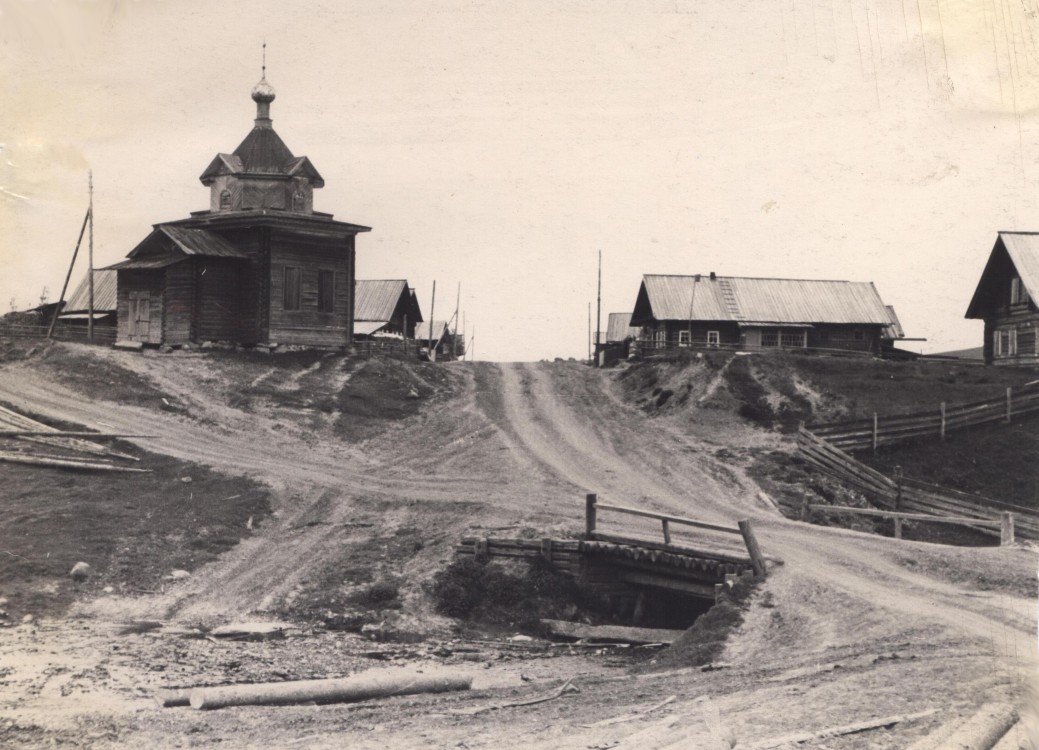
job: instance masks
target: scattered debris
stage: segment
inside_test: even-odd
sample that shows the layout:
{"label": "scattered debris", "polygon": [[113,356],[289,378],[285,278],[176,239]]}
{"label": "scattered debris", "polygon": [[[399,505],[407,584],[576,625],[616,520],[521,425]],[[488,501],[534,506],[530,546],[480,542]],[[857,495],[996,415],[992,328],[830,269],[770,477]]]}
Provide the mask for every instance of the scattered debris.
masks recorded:
{"label": "scattered debris", "polygon": [[573,683],[573,679],[569,679],[556,690],[546,695],[527,700],[498,704],[470,709],[463,709],[453,710],[448,713],[463,715],[474,715],[488,711],[517,707],[521,707],[538,704],[557,699],[568,693],[575,693],[580,691]]}
{"label": "scattered debris", "polygon": [[286,638],[287,631],[295,629],[292,624],[282,623],[246,622],[220,626],[209,631],[208,635],[214,638],[228,640],[247,640],[254,641]]}
{"label": "scattered debris", "polygon": [[168,579],[177,580],[184,579],[190,577],[190,572],[182,569],[174,569],[167,577]]}
{"label": "scattered debris", "polygon": [[654,705],[642,710],[633,713],[599,721],[591,724],[578,725],[583,728],[595,728],[617,724],[635,720],[643,717],[675,701],[678,696],[672,695],[664,700]]}

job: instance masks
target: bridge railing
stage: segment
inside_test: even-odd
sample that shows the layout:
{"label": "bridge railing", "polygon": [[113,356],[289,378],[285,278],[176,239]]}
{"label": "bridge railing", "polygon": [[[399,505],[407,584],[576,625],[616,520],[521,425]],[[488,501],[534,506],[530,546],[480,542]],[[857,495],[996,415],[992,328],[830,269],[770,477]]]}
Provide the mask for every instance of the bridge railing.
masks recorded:
{"label": "bridge railing", "polygon": [[747,549],[755,575],[763,578],[767,573],[767,565],[758,545],[750,520],[740,520],[736,528],[714,524],[678,516],[670,515],[627,506],[599,503],[596,494],[591,493],[586,496],[586,538],[591,539],[602,538],[606,536],[597,530],[598,511],[602,510],[616,512],[633,516],[659,520],[665,545],[672,545],[671,526],[673,524],[741,536]]}

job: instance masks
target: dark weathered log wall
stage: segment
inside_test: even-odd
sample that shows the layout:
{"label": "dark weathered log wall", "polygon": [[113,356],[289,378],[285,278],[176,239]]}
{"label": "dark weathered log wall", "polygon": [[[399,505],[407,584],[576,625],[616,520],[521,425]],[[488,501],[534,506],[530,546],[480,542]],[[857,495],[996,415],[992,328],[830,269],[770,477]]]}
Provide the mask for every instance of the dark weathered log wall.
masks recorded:
{"label": "dark weathered log wall", "polygon": [[[339,238],[274,231],[272,231],[269,282],[270,286],[269,341],[281,344],[324,346],[346,346],[350,341],[352,330],[353,282],[352,266],[353,237]],[[285,310],[285,267],[299,267],[301,274],[300,306],[298,310]],[[319,270],[335,272],[334,308],[332,312],[321,312],[318,308]]]}

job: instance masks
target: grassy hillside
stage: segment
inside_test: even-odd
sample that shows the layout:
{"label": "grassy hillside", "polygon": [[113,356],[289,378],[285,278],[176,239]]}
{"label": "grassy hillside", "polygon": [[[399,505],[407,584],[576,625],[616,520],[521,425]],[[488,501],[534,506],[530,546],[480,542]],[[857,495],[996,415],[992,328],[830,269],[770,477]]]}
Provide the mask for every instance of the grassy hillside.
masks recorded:
{"label": "grassy hillside", "polygon": [[869,451],[861,451],[856,458],[889,475],[893,474],[896,466],[901,466],[911,476],[952,488],[983,495],[1028,507],[1039,508],[1039,469],[1036,464],[1039,453],[1039,415],[1009,425],[998,423],[977,426],[950,433],[945,441],[922,440],[881,448],[875,456]]}
{"label": "grassy hillside", "polygon": [[[680,351],[666,358],[633,363],[617,376],[625,397],[650,414],[671,417],[681,422],[741,425],[790,432],[802,421],[807,423],[909,413],[937,407],[940,402],[955,403],[999,398],[1008,386],[1019,386],[1039,378],[1036,370],[986,367],[959,363],[928,361],[905,362],[807,356],[781,352],[740,355],[716,352],[699,355]],[[883,448],[875,457],[867,450],[857,457],[890,475],[899,464],[908,476],[1029,506],[1039,505],[1039,473],[1034,466],[1039,450],[1039,417],[1010,425],[987,425],[951,433],[947,441],[923,440]],[[753,449],[726,453],[734,460],[743,460],[751,474],[775,497],[788,515],[797,515],[803,493],[812,501],[839,504],[865,504],[865,500],[804,464],[787,449],[769,452]],[[831,522],[882,531],[886,522],[862,519],[835,519]],[[960,535],[960,531],[935,529],[924,531],[928,539]],[[731,446],[739,446],[740,438],[732,432]]]}
{"label": "grassy hillside", "polygon": [[944,401],[951,403],[1000,397],[1007,386],[1018,386],[1039,377],[1035,370],[987,367],[958,363],[931,361],[901,362],[870,359],[809,356],[784,352],[753,353],[744,355],[719,352],[695,353],[675,352],[666,357],[633,363],[620,373],[619,380],[627,398],[650,414],[671,414],[707,409],[734,411],[742,417],[763,427],[794,426],[799,421],[832,421],[881,414],[899,414],[917,411]]}

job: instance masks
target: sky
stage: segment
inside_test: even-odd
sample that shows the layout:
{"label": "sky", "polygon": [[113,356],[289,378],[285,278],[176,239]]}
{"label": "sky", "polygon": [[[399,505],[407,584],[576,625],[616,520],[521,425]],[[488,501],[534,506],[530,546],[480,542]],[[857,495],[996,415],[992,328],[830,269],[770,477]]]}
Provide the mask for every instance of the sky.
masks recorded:
{"label": "sky", "polygon": [[[981,345],[982,323],[962,318],[999,229],[1038,230],[1039,0],[526,0],[522,3],[445,0],[270,2],[0,0],[0,309],[24,308],[58,296],[87,205],[87,172],[93,170],[95,266],[118,262],[157,224],[208,207],[209,193],[197,179],[217,152],[231,152],[251,129],[256,107],[248,95],[260,76],[261,44],[267,43],[267,79],[278,93],[270,111],[275,128],[296,155],[308,155],[327,183],[315,196],[315,209],[374,229],[358,238],[357,278],[407,278],[428,317],[435,279],[437,319],[453,313],[458,288],[475,358],[503,361],[588,356],[589,308],[595,326],[597,259],[602,252],[602,329],[609,312],[631,311],[643,273],[707,274],[873,281],[885,302],[895,306],[914,350],[932,352]],[[78,263],[73,285],[86,274]]]}

